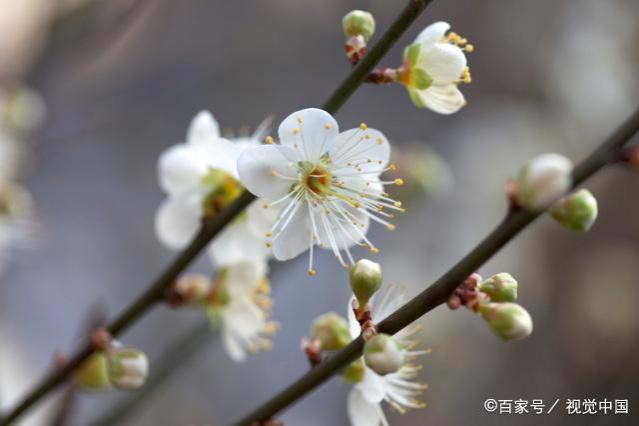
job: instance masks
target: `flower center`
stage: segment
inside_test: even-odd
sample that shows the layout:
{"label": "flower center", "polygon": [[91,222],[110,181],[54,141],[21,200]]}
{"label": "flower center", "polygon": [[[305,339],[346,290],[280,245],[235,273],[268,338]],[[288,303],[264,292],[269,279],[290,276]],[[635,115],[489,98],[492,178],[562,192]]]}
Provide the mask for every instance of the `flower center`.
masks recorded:
{"label": "flower center", "polygon": [[308,168],[304,175],[303,181],[306,188],[318,195],[322,196],[326,196],[331,186],[332,176],[328,170],[320,165],[315,165]]}
{"label": "flower center", "polygon": [[241,193],[242,189],[241,183],[227,173],[216,169],[211,169],[203,179],[203,183],[210,190],[203,201],[204,215],[207,217],[211,217],[220,212]]}

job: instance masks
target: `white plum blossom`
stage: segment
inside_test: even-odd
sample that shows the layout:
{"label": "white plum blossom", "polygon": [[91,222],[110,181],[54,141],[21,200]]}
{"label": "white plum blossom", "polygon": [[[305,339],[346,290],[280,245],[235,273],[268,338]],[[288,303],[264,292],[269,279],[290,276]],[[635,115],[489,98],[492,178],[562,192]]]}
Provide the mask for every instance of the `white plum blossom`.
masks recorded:
{"label": "white plum blossom", "polygon": [[[243,191],[238,179],[236,164],[238,156],[245,148],[260,144],[258,139],[265,129],[261,128],[250,137],[246,137],[231,141],[220,136],[218,124],[209,111],[200,111],[192,121],[188,130],[186,142],[172,146],[161,154],[158,165],[158,176],[161,188],[166,192],[167,197],[157,211],[155,222],[156,233],[161,242],[168,247],[176,250],[185,247],[194,236],[199,228],[203,217],[215,215]],[[270,250],[264,245],[263,236],[269,226],[271,212],[258,207],[258,203],[253,203],[247,210],[222,231],[210,246],[209,252],[214,262],[219,265],[225,265],[245,260],[262,259],[268,256]]]}
{"label": "white plum blossom", "polygon": [[245,361],[248,352],[270,349],[271,345],[269,338],[276,331],[278,326],[275,321],[270,320],[270,312],[272,304],[270,297],[270,285],[267,278],[267,266],[264,261],[238,262],[220,270],[214,280],[208,303],[208,315],[213,325],[220,327],[224,347],[230,357],[237,362]]}
{"label": "white plum blossom", "polygon": [[330,248],[342,266],[348,266],[341,251],[346,252],[347,260],[354,263],[349,247],[356,245],[365,246],[375,253],[379,250],[365,237],[371,220],[381,223],[391,230],[395,227],[388,221],[394,216],[385,209],[402,211],[401,203],[393,200],[384,191],[384,185],[404,183],[401,179],[384,182],[380,180],[380,174],[395,167],[389,163],[390,145],[382,133],[365,125],[339,133],[338,123],[324,110],[309,108],[293,113],[281,123],[278,130],[280,144],[272,144],[273,140],[266,138],[271,144],[246,148],[238,160],[238,170],[241,181],[249,191],[265,200],[265,211],[275,206],[280,212],[274,224],[266,235],[278,261],[290,259],[309,249],[309,274],[314,276],[313,261],[313,247]]}
{"label": "white plum blossom", "polygon": [[404,62],[398,71],[398,80],[405,85],[414,104],[419,107],[426,107],[438,113],[449,114],[456,112],[465,105],[466,101],[458,86],[460,82],[470,83],[471,79],[464,51],[473,52],[473,46],[467,43],[466,39],[453,32],[446,34],[451,26],[445,22],[437,22],[430,25],[419,34],[414,43],[407,47],[404,52]]}
{"label": "white plum blossom", "polygon": [[[426,405],[418,400],[419,396],[428,386],[414,381],[422,366],[414,364],[416,357],[429,353],[424,350],[413,350],[416,343],[410,339],[417,330],[416,325],[410,325],[397,333],[394,337],[405,349],[405,363],[399,370],[393,373],[382,375],[365,366],[363,378],[353,386],[348,398],[348,412],[350,421],[353,426],[370,426],[389,425],[381,404],[385,402],[402,414],[410,408],[422,408]],[[404,304],[406,300],[404,290],[392,285],[382,290],[374,295],[370,303],[373,323],[378,323]],[[354,297],[350,301],[348,307],[348,315],[349,327],[352,339],[358,338],[362,330],[352,309]]]}

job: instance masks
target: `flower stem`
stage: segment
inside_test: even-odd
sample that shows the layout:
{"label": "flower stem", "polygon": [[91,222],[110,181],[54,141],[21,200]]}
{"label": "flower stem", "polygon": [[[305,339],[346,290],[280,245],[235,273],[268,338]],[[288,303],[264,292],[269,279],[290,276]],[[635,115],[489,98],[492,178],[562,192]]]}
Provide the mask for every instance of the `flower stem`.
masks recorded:
{"label": "flower stem", "polygon": [[[107,329],[114,337],[123,332],[139,319],[162,299],[166,291],[177,277],[202,251],[214,237],[256,198],[245,190],[234,202],[211,220],[204,222],[198,233],[190,243],[157,279],[151,283],[147,290],[108,326]],[[380,39],[361,62],[352,70],[324,104],[323,109],[330,113],[335,113],[363,82],[368,74],[418,16],[432,0],[410,0],[408,4]],[[0,426],[9,425],[41,399],[64,382],[71,372],[93,353],[94,349],[88,342],[71,356],[67,364],[62,368],[56,369],[43,378],[41,382],[20,401],[17,406],[5,415],[0,415]]]}
{"label": "flower stem", "polygon": [[[518,210],[509,212],[500,224],[473,249],[447,272],[423,291],[378,324],[379,333],[394,334],[446,301],[458,286],[469,276],[478,269],[524,229],[543,213]],[[361,336],[344,348],[319,364],[282,391],[240,420],[234,425],[248,425],[253,422],[269,419],[298,400],[362,355],[363,341]],[[620,150],[639,129],[639,108],[603,143],[573,170],[573,188],[579,185],[606,165],[616,161],[619,157]]]}

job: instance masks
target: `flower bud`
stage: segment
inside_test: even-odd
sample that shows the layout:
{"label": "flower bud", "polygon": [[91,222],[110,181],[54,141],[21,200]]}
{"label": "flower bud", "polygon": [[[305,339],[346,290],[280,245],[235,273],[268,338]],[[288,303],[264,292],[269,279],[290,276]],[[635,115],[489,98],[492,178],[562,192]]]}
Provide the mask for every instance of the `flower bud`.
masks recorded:
{"label": "flower bud", "polygon": [[384,375],[396,372],[402,367],[405,361],[405,353],[400,343],[392,336],[385,334],[378,334],[366,341],[364,348],[364,359],[366,366],[370,368],[379,375]]}
{"label": "flower bud", "polygon": [[368,12],[360,10],[353,10],[344,16],[342,22],[343,30],[346,37],[349,38],[361,35],[364,37],[365,41],[367,41],[371,38],[375,31],[375,21],[373,15]]}
{"label": "flower bud", "polygon": [[97,352],[92,355],[73,371],[72,375],[72,379],[75,384],[85,389],[92,390],[106,390],[111,388],[111,385],[107,369],[107,358],[103,352]]}
{"label": "flower bud", "polygon": [[514,303],[507,302],[505,303],[491,303],[480,306],[480,312],[483,318],[487,321],[493,332],[504,340],[515,340],[522,339],[530,335],[533,329],[532,319],[527,311],[519,305]]}
{"label": "flower bud", "polygon": [[345,383],[352,384],[357,383],[362,381],[364,377],[366,369],[364,364],[362,360],[358,359],[345,368],[342,372],[342,378]]}
{"label": "flower bud", "polygon": [[480,290],[489,296],[492,302],[514,302],[517,298],[518,282],[508,273],[499,273],[482,282],[479,286]]}
{"label": "flower bud", "polygon": [[363,309],[374,294],[380,287],[382,283],[382,270],[380,265],[367,259],[361,259],[351,268],[349,273],[350,279],[350,283],[353,293],[358,301],[360,309]]}
{"label": "flower bud", "polygon": [[598,213],[598,207],[596,199],[588,189],[582,189],[568,195],[563,198],[551,208],[549,212],[554,219],[565,228],[577,231],[586,231],[590,229],[596,220]]}
{"label": "flower bud", "polygon": [[335,350],[340,349],[347,345],[352,340],[350,334],[347,320],[335,312],[329,312],[316,318],[312,326],[311,333],[311,338],[316,339],[320,342],[321,348],[323,350]]}
{"label": "flower bud", "polygon": [[572,178],[571,174],[573,166],[571,161],[567,158],[558,154],[551,153],[541,155],[532,159],[521,169],[518,180],[515,196],[517,201],[524,207],[529,210],[538,211],[545,209],[570,189],[572,182]]}
{"label": "flower bud", "polygon": [[142,352],[134,348],[114,347],[109,350],[107,355],[108,361],[108,373],[111,384],[115,387],[122,390],[134,390],[140,388],[145,382],[148,374],[149,362],[147,356]]}

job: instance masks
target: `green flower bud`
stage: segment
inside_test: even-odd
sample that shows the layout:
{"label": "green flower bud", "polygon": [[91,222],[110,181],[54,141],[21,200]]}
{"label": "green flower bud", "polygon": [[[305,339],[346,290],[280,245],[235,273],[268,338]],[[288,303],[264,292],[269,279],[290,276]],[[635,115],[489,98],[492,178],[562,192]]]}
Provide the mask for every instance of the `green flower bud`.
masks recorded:
{"label": "green flower bud", "polygon": [[358,359],[345,368],[342,372],[342,378],[344,382],[350,384],[354,384],[362,381],[364,377],[365,373],[365,366],[362,360]]}
{"label": "green flower bud", "polygon": [[320,342],[321,348],[323,350],[339,350],[347,345],[352,341],[350,334],[347,320],[335,312],[329,312],[316,318],[312,326],[311,333],[311,338],[316,339]]}
{"label": "green flower bud", "polygon": [[344,16],[342,22],[343,30],[346,37],[349,38],[359,35],[363,36],[366,41],[367,41],[371,38],[375,31],[375,21],[373,15],[368,12],[360,10],[353,10]]}
{"label": "green flower bud", "polygon": [[405,359],[405,352],[398,340],[391,336],[386,334],[378,334],[366,341],[364,348],[364,359],[366,366],[375,372],[380,375],[384,375],[396,372],[404,365]]}
{"label": "green flower bud", "polygon": [[521,169],[518,180],[515,196],[517,201],[524,207],[529,210],[536,211],[540,211],[547,208],[570,189],[572,182],[572,178],[571,174],[573,166],[571,161],[567,158],[558,154],[551,153],[541,155],[532,159]]}
{"label": "green flower bud", "polygon": [[72,375],[72,379],[75,384],[87,390],[106,390],[111,388],[111,385],[107,369],[107,358],[103,352],[97,352],[92,355],[73,371]]}
{"label": "green flower bud", "polygon": [[480,290],[489,296],[492,302],[514,302],[517,298],[518,282],[508,273],[499,273],[482,282],[479,286]]}
{"label": "green flower bud", "polygon": [[359,304],[359,307],[363,309],[374,294],[381,286],[382,282],[382,270],[379,264],[366,259],[361,259],[351,268],[349,273],[350,279],[350,284],[353,292]]}
{"label": "green flower bud", "polygon": [[549,211],[552,217],[565,228],[576,231],[586,231],[590,229],[596,220],[598,213],[598,207],[596,199],[588,189],[582,189],[566,196],[553,206]]}
{"label": "green flower bud", "polygon": [[149,363],[147,356],[142,352],[133,348],[113,347],[107,354],[108,364],[108,373],[111,384],[115,387],[122,390],[134,390],[143,386],[148,375]]}
{"label": "green flower bud", "polygon": [[483,318],[487,321],[493,332],[504,340],[515,340],[522,339],[530,335],[533,329],[532,319],[527,311],[519,305],[514,303],[507,302],[503,303],[490,303],[480,306],[480,312]]}

